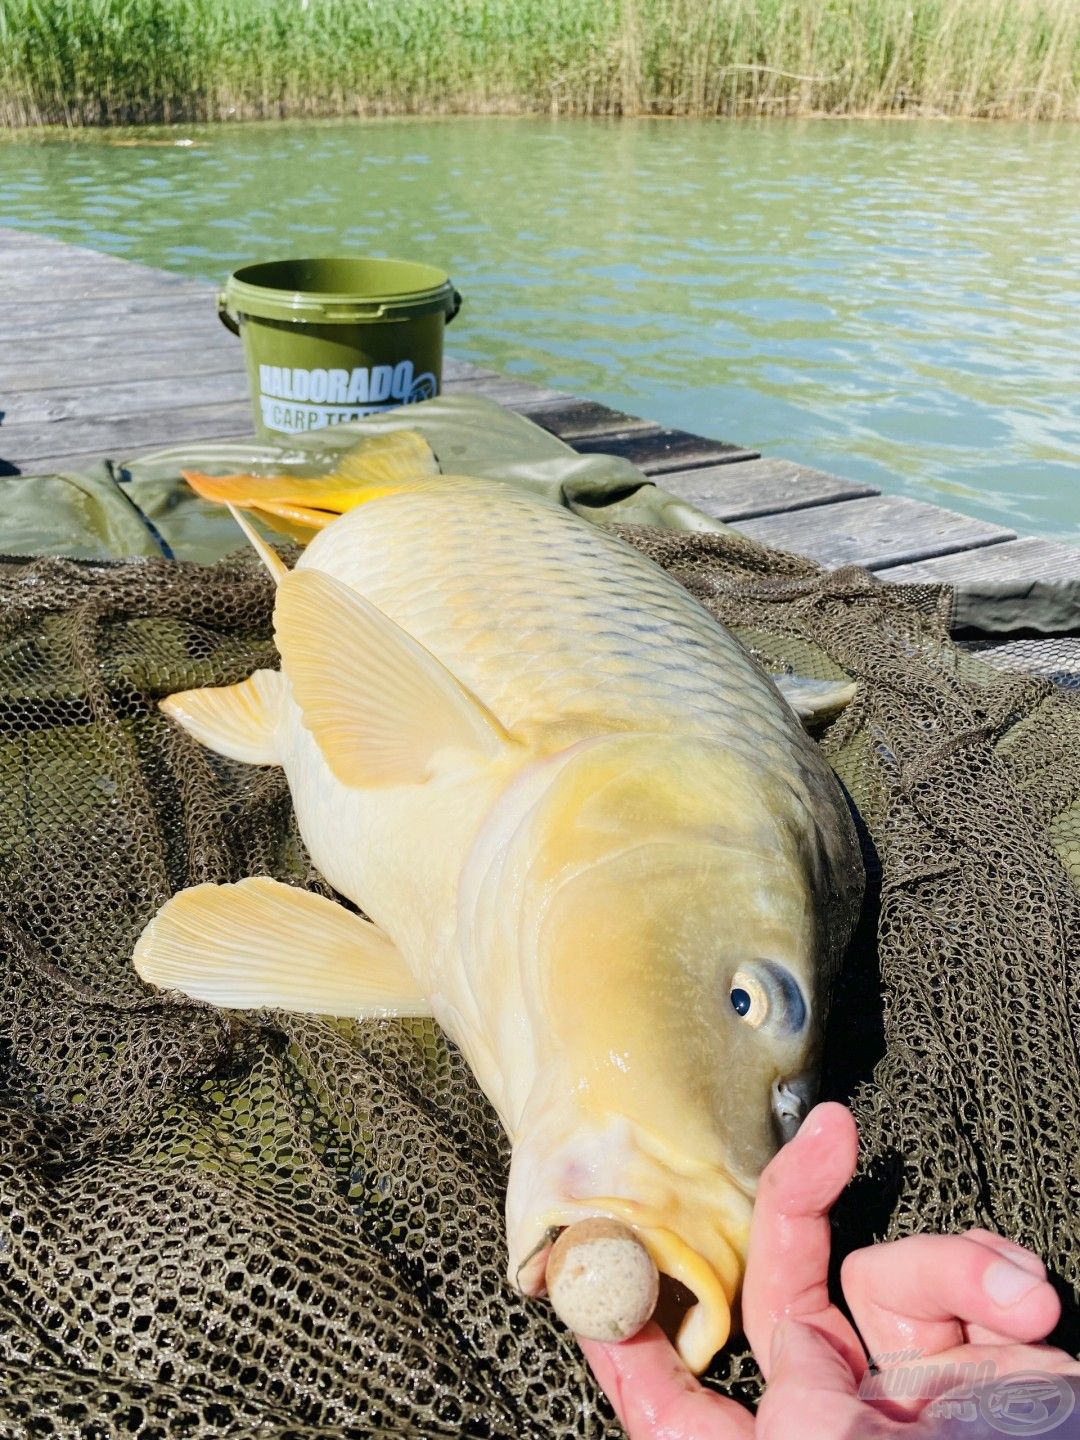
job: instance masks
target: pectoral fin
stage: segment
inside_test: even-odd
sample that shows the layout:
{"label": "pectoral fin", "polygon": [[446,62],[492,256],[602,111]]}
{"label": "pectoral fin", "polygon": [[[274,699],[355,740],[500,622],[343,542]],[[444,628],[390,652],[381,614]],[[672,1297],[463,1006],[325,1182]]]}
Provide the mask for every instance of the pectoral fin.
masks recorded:
{"label": "pectoral fin", "polygon": [[240,684],[223,687],[209,687],[176,693],[159,701],[159,708],[173,718],[198,740],[220,754],[251,764],[280,764],[277,740],[278,720],[287,682],[279,672],[261,668]]}
{"label": "pectoral fin", "polygon": [[136,946],[133,963],[140,978],[160,988],[179,991],[225,1008],[279,1008],[296,1012],[358,1018],[431,1015],[430,1008],[397,949],[378,927],[323,897],[263,876],[225,885],[203,884],[181,892],[170,900],[144,930]]}
{"label": "pectoral fin", "polygon": [[511,738],[491,712],[424,647],[361,595],[332,577],[312,569],[292,570],[279,587],[274,619],[276,639],[304,720],[335,776],[345,784],[360,787],[418,784],[430,778],[434,756],[447,749],[462,749],[492,759]]}
{"label": "pectoral fin", "polygon": [[811,724],[821,722],[831,718],[844,709],[854,697],[858,686],[854,682],[822,680],[791,674],[772,674],[772,679],[798,717]]}

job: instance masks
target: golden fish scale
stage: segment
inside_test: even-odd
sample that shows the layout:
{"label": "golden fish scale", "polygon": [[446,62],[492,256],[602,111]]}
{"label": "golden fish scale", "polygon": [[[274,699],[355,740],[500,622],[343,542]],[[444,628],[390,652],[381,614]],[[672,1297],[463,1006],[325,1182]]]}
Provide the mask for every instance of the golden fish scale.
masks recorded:
{"label": "golden fish scale", "polygon": [[757,765],[818,773],[822,764],[798,722],[736,640],[712,619],[683,588],[617,538],[549,502],[497,484],[441,477],[429,483],[373,500],[349,512],[313,540],[302,560],[352,585],[429,649],[512,730],[520,723],[581,719],[583,728],[670,730],[716,739]]}

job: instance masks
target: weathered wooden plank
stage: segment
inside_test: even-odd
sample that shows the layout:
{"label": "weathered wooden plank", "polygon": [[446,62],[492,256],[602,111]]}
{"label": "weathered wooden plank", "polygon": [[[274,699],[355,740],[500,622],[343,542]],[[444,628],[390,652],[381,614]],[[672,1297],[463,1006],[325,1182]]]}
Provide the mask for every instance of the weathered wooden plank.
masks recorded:
{"label": "weathered wooden plank", "polygon": [[710,466],[683,472],[667,472],[662,479],[663,488],[692,503],[715,518],[728,521],[803,509],[840,500],[874,496],[880,493],[875,487],[851,481],[783,459],[772,458]]}
{"label": "weathered wooden plank", "polygon": [[203,342],[218,343],[229,334],[217,323],[212,303],[193,301],[190,297],[167,298],[135,296],[130,294],[111,303],[60,306],[54,315],[36,320],[12,317],[0,310],[0,340],[5,346],[26,340],[49,338],[74,343],[86,337],[108,335],[117,347],[128,342],[132,336],[162,334],[182,330],[189,336],[193,351]]}
{"label": "weathered wooden plank", "polygon": [[104,326],[115,326],[117,319],[127,319],[149,309],[183,313],[184,307],[195,320],[213,324],[223,337],[229,334],[216,318],[215,291],[200,284],[186,284],[182,287],[165,289],[135,283],[134,279],[121,301],[90,296],[80,300],[53,303],[46,299],[36,302],[13,302],[0,300],[0,330],[3,334],[26,333],[69,319],[83,325],[87,322],[98,321]]}
{"label": "weathered wooden plank", "polygon": [[115,252],[100,250],[72,243],[36,230],[25,228],[0,227],[0,246],[10,246],[16,250],[23,250],[29,258],[41,261],[49,257],[73,263],[81,257],[95,261],[101,259],[111,260],[119,259],[132,264],[142,263],[116,254]]}
{"label": "weathered wooden plank", "polygon": [[892,565],[998,543],[1015,538],[1014,531],[903,496],[884,496],[851,499],[791,512],[784,512],[735,522],[737,528],[769,544],[803,553],[829,566],[857,564],[876,570]]}
{"label": "weathered wooden plank", "polygon": [[186,294],[214,294],[203,285],[181,276],[144,277],[140,268],[121,262],[100,269],[84,267],[72,268],[52,265],[35,268],[19,264],[14,268],[0,258],[0,273],[3,277],[3,295],[0,299],[0,309],[9,305],[54,307],[61,301],[71,303],[80,299],[109,298],[137,293],[153,294],[164,297]]}
{"label": "weathered wooden plank", "polygon": [[[240,342],[217,319],[213,290],[195,286],[191,293],[162,295],[129,292],[123,300],[103,301],[92,299],[52,306],[0,305],[0,364],[12,358],[17,344],[18,359],[40,360],[52,354],[68,359],[86,349],[125,351],[186,350],[195,358],[207,347],[242,354]],[[464,359],[448,356],[444,360],[444,380],[470,388],[504,380],[497,373]],[[12,347],[11,354],[5,352],[8,342]]]}
{"label": "weathered wooden plank", "polygon": [[580,439],[613,433],[626,433],[658,429],[655,423],[635,417],[597,402],[562,396],[560,400],[520,405],[516,407],[537,424],[570,444]]}
{"label": "weathered wooden plank", "polygon": [[85,277],[116,276],[139,276],[157,288],[197,283],[207,286],[210,282],[194,280],[183,273],[156,269],[116,255],[83,251],[37,253],[36,246],[26,246],[25,252],[9,249],[1,252],[5,283],[18,282],[21,278],[50,277],[73,280]]}
{"label": "weathered wooden plank", "polygon": [[147,319],[164,333],[180,334],[193,327],[203,334],[224,342],[236,340],[217,320],[213,299],[203,291],[157,293],[130,287],[123,298],[106,299],[90,296],[79,300],[55,304],[45,303],[34,305],[0,305],[0,335],[5,341],[43,337],[59,339],[65,334],[110,334],[117,338],[137,331]]}
{"label": "weathered wooden plank", "polygon": [[111,373],[105,383],[32,391],[0,392],[0,408],[3,414],[3,429],[0,433],[0,448],[4,437],[12,427],[43,424],[86,418],[117,419],[143,412],[165,412],[207,405],[218,405],[244,401],[250,396],[247,378],[241,366],[222,373],[196,374],[114,383]]}
{"label": "weathered wooden plank", "polygon": [[16,247],[21,244],[25,244],[28,239],[39,243],[44,247],[54,246],[66,250],[75,248],[62,241],[35,231],[12,226],[0,226],[0,247]]}
{"label": "weathered wooden plank", "polygon": [[[90,250],[54,241],[45,236],[26,231],[17,239],[7,238],[12,232],[0,237],[0,250],[4,266],[20,272],[38,270],[48,267],[63,267],[70,271],[80,267],[106,268],[111,266],[137,263],[111,253]],[[147,270],[152,267],[138,266]]]}
{"label": "weathered wooden plank", "polygon": [[882,569],[878,573],[882,579],[908,583],[925,581],[955,583],[972,580],[1028,583],[1038,581],[1050,582],[1080,580],[1080,548],[1039,537],[1028,537],[914,563]]}
{"label": "weathered wooden plank", "polygon": [[443,363],[443,384],[452,384],[465,386],[474,381],[482,381],[499,378],[498,372],[462,358],[451,355],[445,355]]}
{"label": "weathered wooden plank", "polygon": [[217,289],[206,281],[173,272],[157,271],[117,257],[101,256],[75,262],[50,258],[40,261],[22,257],[14,258],[8,251],[0,260],[4,283],[3,295],[0,304],[44,304],[75,296],[83,289],[103,295],[123,293],[125,289],[164,295],[199,291],[212,297]]}
{"label": "weathered wooden plank", "polygon": [[[39,282],[7,285],[7,298],[11,306],[29,306],[34,310],[47,312],[34,317],[37,324],[56,319],[56,312],[61,307],[73,308],[84,302],[115,305],[137,296],[141,302],[174,303],[184,299],[189,306],[206,305],[213,309],[213,300],[204,291],[177,287],[143,287],[134,283],[130,277],[116,276],[107,279],[102,277],[84,277],[77,280],[61,281],[54,278],[44,278]],[[5,310],[0,307],[0,318]]]}
{"label": "weathered wooden plank", "polygon": [[758,517],[735,522],[737,529],[767,544],[805,555],[829,567],[855,564],[875,570],[1014,539],[1014,531],[902,496],[881,496],[872,498],[852,499],[792,512]]}
{"label": "weathered wooden plank", "polygon": [[43,252],[51,249],[58,253],[97,254],[98,252],[74,244],[65,240],[45,234],[33,229],[14,226],[0,226],[0,246],[10,246],[16,248],[31,241],[35,249],[39,249]]}
{"label": "weathered wooden plank", "polygon": [[32,231],[0,228],[0,251],[6,279],[46,272],[58,275],[124,273],[141,275],[147,282],[160,286],[200,283],[183,274],[150,266],[123,256],[78,246]]}
{"label": "weathered wooden plank", "polygon": [[[154,380],[174,379],[181,382],[193,375],[228,375],[244,372],[242,348],[234,341],[233,347],[197,348],[193,354],[190,344],[165,349],[151,337],[142,337],[149,342],[143,349],[104,347],[96,353],[108,359],[107,376],[110,384]],[[80,347],[78,364],[74,366],[70,353],[60,360],[54,343],[48,358],[18,365],[0,364],[0,411],[4,410],[11,397],[54,391],[65,395],[78,380],[91,372],[87,353]],[[0,348],[0,362],[5,357]]]}
{"label": "weathered wooden plank", "polygon": [[38,232],[28,230],[16,231],[6,229],[0,231],[0,247],[4,247],[13,260],[17,259],[28,264],[44,265],[48,263],[74,265],[81,263],[97,264],[102,263],[114,263],[141,264],[111,252],[82,247],[57,240]]}
{"label": "weathered wooden plank", "polygon": [[61,251],[68,251],[77,247],[69,247],[65,243],[31,231],[16,231],[7,229],[0,231],[0,254],[13,259],[22,253],[27,252],[31,249],[41,249],[44,254],[46,247],[57,247],[54,253],[59,255]]}
{"label": "weathered wooden plank", "polygon": [[251,420],[243,377],[241,346],[216,323],[213,285],[23,232],[0,231],[0,272],[4,280],[0,311],[1,411],[6,422],[0,429],[0,463],[4,469],[42,473],[67,457],[81,456],[83,461],[154,447],[176,439],[217,437],[251,431]]}
{"label": "weathered wooden plank", "polygon": [[0,315],[0,358],[6,370],[21,368],[21,364],[49,366],[63,377],[61,383],[110,367],[112,359],[122,356],[135,359],[162,356],[185,357],[197,369],[203,360],[220,363],[223,358],[243,355],[240,343],[224,331],[212,330],[188,332],[169,329],[138,335],[124,334],[122,344],[115,333],[76,337],[70,344],[56,336],[41,336],[31,339],[20,339],[17,344],[7,345]]}
{"label": "weathered wooden plank", "polygon": [[[43,279],[36,300],[33,285],[18,284],[7,287],[11,304],[47,305],[54,313],[59,303],[71,307],[84,301],[111,302],[127,301],[136,293],[144,303],[151,298],[160,302],[185,298],[189,305],[193,303],[192,292],[172,289],[142,289],[123,276],[106,280],[100,277],[91,277],[69,282]],[[200,290],[194,303],[207,303]]]}
{"label": "weathered wooden plank", "polygon": [[662,474],[673,471],[758,458],[758,452],[726,442],[713,440],[681,431],[656,427],[648,430],[620,431],[593,437],[583,437],[573,442],[573,448],[582,453],[601,453],[618,455],[629,460],[647,474]]}
{"label": "weathered wooden plank", "polygon": [[26,474],[43,473],[48,467],[44,462],[57,455],[90,454],[120,458],[190,439],[232,437],[252,434],[252,416],[249,402],[193,407],[177,410],[145,412],[121,417],[61,420],[47,425],[0,426],[0,467],[14,468]]}
{"label": "weathered wooden plank", "polygon": [[[13,390],[65,389],[91,373],[100,373],[95,363],[106,358],[108,380],[118,382],[199,374],[218,374],[244,371],[243,347],[237,339],[216,327],[202,336],[168,330],[133,336],[125,334],[123,344],[118,346],[115,336],[81,337],[76,352],[52,338],[20,341],[17,348],[18,363],[3,363],[8,357],[0,347],[0,409],[6,394]],[[485,372],[470,363],[448,357],[444,360],[444,384],[451,389],[460,378],[471,379],[474,371]],[[2,315],[0,311],[0,336],[2,332]]]}

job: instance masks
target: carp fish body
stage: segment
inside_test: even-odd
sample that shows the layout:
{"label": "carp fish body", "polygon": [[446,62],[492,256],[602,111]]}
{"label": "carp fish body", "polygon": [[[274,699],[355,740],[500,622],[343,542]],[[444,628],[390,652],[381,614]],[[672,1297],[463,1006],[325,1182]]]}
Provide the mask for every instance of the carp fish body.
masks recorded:
{"label": "carp fish body", "polygon": [[[686,1364],[700,1373],[727,1338],[744,1259],[756,1176],[811,1102],[829,982],[849,935],[863,880],[853,828],[835,777],[772,680],[678,583],[615,536],[541,497],[494,482],[434,474],[415,436],[399,434],[320,480],[188,477],[202,494],[260,511],[288,528],[321,528],[291,572],[241,519],[278,581],[274,622],[282,670],[261,670],[239,685],[177,693],[161,707],[210,748],[244,762],[284,766],[303,838],[319,872],[371,919],[266,877],[181,891],[146,928],[134,956],[143,979],[220,1005],[361,1017],[432,1015],[461,1049],[513,1144],[506,1207],[510,1280],[528,1295],[542,1293],[550,1244],[560,1229],[591,1216],[624,1222],[661,1271],[693,1292],[675,1339]],[[797,684],[799,708],[835,708],[848,694]]]}

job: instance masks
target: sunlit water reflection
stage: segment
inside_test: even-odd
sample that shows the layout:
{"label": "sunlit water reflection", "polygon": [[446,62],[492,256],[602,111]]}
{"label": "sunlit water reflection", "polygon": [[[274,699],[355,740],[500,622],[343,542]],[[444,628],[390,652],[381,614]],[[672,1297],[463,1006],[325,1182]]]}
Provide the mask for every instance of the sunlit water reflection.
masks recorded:
{"label": "sunlit water reflection", "polygon": [[426,258],[450,269],[467,302],[450,335],[453,352],[520,376],[1010,525],[1017,530],[1080,540],[1080,132],[1073,127],[933,122],[598,122],[449,119],[269,125],[182,131],[199,142],[190,148],[22,140],[0,145],[0,223],[24,226],[160,266],[218,279],[249,258],[347,250]]}

